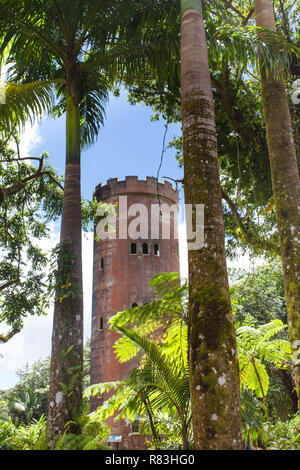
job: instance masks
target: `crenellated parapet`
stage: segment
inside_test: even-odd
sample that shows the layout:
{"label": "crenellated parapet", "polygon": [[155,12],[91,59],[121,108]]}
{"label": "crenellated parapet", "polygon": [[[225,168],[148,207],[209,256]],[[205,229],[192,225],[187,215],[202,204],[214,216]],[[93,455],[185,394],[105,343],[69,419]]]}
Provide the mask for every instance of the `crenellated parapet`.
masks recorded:
{"label": "crenellated parapet", "polygon": [[172,185],[172,184],[166,181],[158,182],[157,178],[147,176],[145,180],[139,180],[137,176],[126,176],[124,180],[121,181],[117,178],[110,178],[105,185],[100,184],[96,187],[94,195],[95,195],[98,201],[102,201],[114,196],[138,193],[139,195],[146,194],[151,195],[154,197],[171,200],[171,201],[178,204],[178,192]]}

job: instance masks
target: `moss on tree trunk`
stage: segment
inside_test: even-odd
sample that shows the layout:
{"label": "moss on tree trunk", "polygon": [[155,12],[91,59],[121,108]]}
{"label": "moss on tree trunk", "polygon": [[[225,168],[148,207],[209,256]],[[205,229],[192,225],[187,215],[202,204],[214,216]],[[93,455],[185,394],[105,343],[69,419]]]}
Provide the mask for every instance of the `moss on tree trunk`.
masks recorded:
{"label": "moss on tree trunk", "polygon": [[[82,375],[83,353],[83,312],[81,250],[81,196],[80,173],[80,129],[78,107],[73,103],[73,99],[69,95],[67,111],[67,151],[64,194],[61,227],[61,250],[58,262],[58,279],[63,285],[57,285],[53,324],[50,385],[48,416],[48,446],[53,448],[58,439],[65,431],[78,433],[77,424],[69,422],[76,420],[80,413],[82,401]],[[67,429],[66,423],[70,423]]]}
{"label": "moss on tree trunk", "polygon": [[241,449],[242,443],[240,408],[240,395],[237,351],[228,285],[225,252],[222,200],[219,172],[214,109],[203,20],[199,10],[188,9],[182,12],[181,39],[181,81],[185,200],[186,204],[204,204],[204,245],[201,249],[189,251],[189,353],[192,411],[195,449]]}
{"label": "moss on tree trunk", "polygon": [[[288,100],[284,84],[275,79],[271,72],[268,76],[261,64],[261,82],[266,132],[276,213],[276,217],[280,243],[280,249],[283,267],[285,292],[290,338],[293,355],[293,374],[298,397],[298,407],[300,411],[300,182]],[[275,19],[272,0],[255,0],[255,13],[256,25],[265,29],[276,31]]]}

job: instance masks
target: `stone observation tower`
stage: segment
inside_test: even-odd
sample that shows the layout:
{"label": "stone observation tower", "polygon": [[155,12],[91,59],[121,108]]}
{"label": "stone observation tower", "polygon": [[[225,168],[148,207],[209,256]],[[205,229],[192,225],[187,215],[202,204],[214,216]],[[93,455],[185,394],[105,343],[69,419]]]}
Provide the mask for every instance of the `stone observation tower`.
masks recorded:
{"label": "stone observation tower", "polygon": [[[153,298],[153,292],[149,286],[149,281],[156,275],[166,272],[179,272],[179,261],[177,227],[177,218],[173,213],[178,204],[178,193],[169,182],[158,183],[156,178],[148,177],[144,180],[138,180],[138,176],[127,176],[123,182],[115,178],[109,179],[106,185],[97,185],[95,195],[99,202],[116,204],[117,213],[115,229],[109,238],[94,241],[93,282],[91,361],[91,384],[126,379],[137,364],[134,360],[122,364],[118,362],[113,349],[114,343],[120,336],[109,328],[108,320],[111,316],[125,309],[151,302]],[[144,437],[138,434],[138,423],[132,423],[121,420],[114,422],[110,418],[107,422],[111,429],[111,436],[119,436],[118,449],[144,449]],[[100,404],[99,399],[91,401],[91,408],[94,409]]]}

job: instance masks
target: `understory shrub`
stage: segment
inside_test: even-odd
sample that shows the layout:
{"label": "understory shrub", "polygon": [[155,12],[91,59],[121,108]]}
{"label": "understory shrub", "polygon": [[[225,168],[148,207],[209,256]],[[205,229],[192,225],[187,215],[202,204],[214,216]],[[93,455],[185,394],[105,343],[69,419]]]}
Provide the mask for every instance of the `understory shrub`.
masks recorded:
{"label": "understory shrub", "polygon": [[268,448],[272,448],[280,450],[300,450],[300,416],[298,412],[292,419],[285,421],[280,420],[275,423],[265,425],[265,446]]}

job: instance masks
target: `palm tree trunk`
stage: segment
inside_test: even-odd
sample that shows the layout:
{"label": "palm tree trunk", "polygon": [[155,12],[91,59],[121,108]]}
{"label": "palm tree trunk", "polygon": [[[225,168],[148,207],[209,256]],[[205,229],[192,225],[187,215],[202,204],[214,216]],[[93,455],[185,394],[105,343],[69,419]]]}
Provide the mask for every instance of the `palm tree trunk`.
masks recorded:
{"label": "palm tree trunk", "polygon": [[205,204],[204,248],[189,251],[189,354],[192,415],[195,449],[242,449],[239,378],[236,342],[229,293],[225,252],[222,200],[218,162],[216,131],[214,109],[204,27],[201,9],[201,0],[182,0],[181,45],[181,84],[185,204]]}
{"label": "palm tree trunk", "polygon": [[[76,419],[80,411],[82,400],[83,331],[82,273],[81,246],[81,199],[80,176],[80,126],[78,106],[74,104],[73,99],[69,94],[67,105],[67,133],[65,183],[61,227],[61,249],[58,261],[58,270],[56,296],[53,323],[50,388],[48,415],[48,446],[53,448],[57,440],[66,430],[66,424]],[[67,427],[67,432],[77,432],[77,424],[72,424]]]}
{"label": "palm tree trunk", "polygon": [[[283,267],[285,293],[288,317],[289,333],[293,356],[293,373],[298,399],[298,407],[300,411],[300,209],[300,185],[298,168],[289,108],[287,96],[284,84],[277,80],[272,73],[267,75],[261,63],[261,82],[264,113],[273,189],[275,204],[277,224],[280,242],[280,248]],[[255,13],[256,25],[265,29],[276,30],[273,6],[272,0],[255,0]]]}

